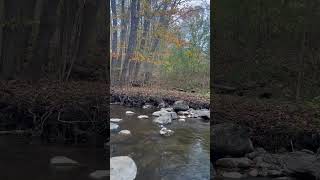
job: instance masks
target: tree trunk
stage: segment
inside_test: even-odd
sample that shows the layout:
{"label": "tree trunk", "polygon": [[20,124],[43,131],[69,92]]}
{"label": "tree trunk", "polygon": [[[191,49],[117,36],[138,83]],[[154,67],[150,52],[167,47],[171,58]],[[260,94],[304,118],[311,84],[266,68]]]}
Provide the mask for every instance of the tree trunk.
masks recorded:
{"label": "tree trunk", "polygon": [[[143,31],[141,39],[140,47],[140,51],[144,56],[146,53],[145,49],[146,43],[146,39],[148,35],[150,27],[150,14],[148,12],[151,7],[151,0],[147,0],[147,2],[144,8],[147,12],[145,12],[143,28]],[[136,68],[133,77],[133,79],[136,80],[138,79],[138,75],[141,67],[141,62],[138,61],[136,64]]]}
{"label": "tree trunk", "polygon": [[2,42],[3,38],[3,29],[2,24],[4,24],[5,15],[4,0],[0,0],[0,69],[2,66],[2,46],[3,40]]}
{"label": "tree trunk", "polygon": [[121,19],[121,24],[120,41],[120,50],[117,62],[116,63],[113,68],[114,70],[114,74],[112,75],[119,79],[120,80],[122,72],[121,67],[121,63],[123,58],[123,54],[125,53],[126,40],[127,28],[127,24],[128,22],[125,16],[126,15],[125,8],[125,0],[121,0],[121,14],[122,18]]}
{"label": "tree trunk", "polygon": [[139,21],[138,15],[138,11],[137,13],[138,7],[138,1],[136,0],[132,0],[130,9],[131,15],[131,19],[130,32],[129,37],[128,48],[123,65],[123,70],[121,74],[121,82],[122,84],[128,82],[129,76],[129,67],[130,62],[134,55],[134,51],[136,46],[137,37],[138,19]]}
{"label": "tree trunk", "polygon": [[[117,20],[116,1],[117,0],[111,0],[112,19],[113,24],[112,27],[113,27],[112,32],[113,30],[112,37],[112,55],[111,53],[112,61],[112,66],[110,67],[115,67],[117,58],[118,57],[117,48],[117,40],[118,36],[117,25],[118,25]],[[115,71],[112,68],[112,73],[113,75]],[[115,78],[112,78],[112,83]]]}

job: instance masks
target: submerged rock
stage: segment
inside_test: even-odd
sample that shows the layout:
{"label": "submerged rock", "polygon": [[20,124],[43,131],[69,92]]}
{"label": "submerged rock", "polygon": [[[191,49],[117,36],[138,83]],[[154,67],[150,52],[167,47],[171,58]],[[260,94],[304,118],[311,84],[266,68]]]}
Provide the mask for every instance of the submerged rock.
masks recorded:
{"label": "submerged rock", "polygon": [[134,180],[136,176],[137,172],[137,167],[135,163],[130,157],[126,156],[116,156],[118,157],[114,157],[110,158],[110,180]]}
{"label": "submerged rock", "polygon": [[122,119],[118,118],[110,118],[110,122],[115,122],[116,123],[122,121]]}
{"label": "submerged rock", "polygon": [[97,170],[89,174],[89,176],[90,178],[99,180],[104,179],[108,179],[108,178],[110,175],[110,171],[106,170]]}
{"label": "submerged rock", "polygon": [[185,122],[187,120],[183,119],[180,119],[177,121],[181,122]]}
{"label": "submerged rock", "polygon": [[131,115],[135,114],[135,112],[131,111],[126,111],[125,114],[127,115]]}
{"label": "submerged rock", "polygon": [[174,131],[171,130],[164,127],[160,130],[159,134],[160,132],[160,135],[169,136],[173,135]]}
{"label": "submerged rock", "polygon": [[239,179],[244,177],[245,176],[238,172],[224,172],[223,174],[222,172],[222,177],[226,178]]}
{"label": "submerged rock", "polygon": [[244,158],[223,158],[216,161],[216,165],[221,167],[228,168],[247,168],[251,167],[253,163],[254,162],[247,158],[242,157]]}
{"label": "submerged rock", "polygon": [[187,111],[189,108],[189,106],[187,102],[182,100],[178,101],[176,101],[173,105],[173,107],[174,111],[178,112],[179,111]]}
{"label": "submerged rock", "polygon": [[110,125],[110,130],[114,130],[113,131],[118,129],[119,127],[119,125],[111,122]]}
{"label": "submerged rock", "polygon": [[131,135],[131,132],[128,130],[122,130],[118,133],[121,135]]}
{"label": "submerged rock", "polygon": [[150,109],[154,108],[154,106],[149,104],[145,104],[145,106],[144,104],[142,108],[145,109]]}
{"label": "submerged rock", "polygon": [[67,157],[63,156],[56,156],[50,159],[50,166],[51,164],[54,168],[62,170],[78,167],[81,165],[78,162],[71,159]]}
{"label": "submerged rock", "polygon": [[147,119],[150,118],[146,115],[140,115],[139,114],[138,119]]}

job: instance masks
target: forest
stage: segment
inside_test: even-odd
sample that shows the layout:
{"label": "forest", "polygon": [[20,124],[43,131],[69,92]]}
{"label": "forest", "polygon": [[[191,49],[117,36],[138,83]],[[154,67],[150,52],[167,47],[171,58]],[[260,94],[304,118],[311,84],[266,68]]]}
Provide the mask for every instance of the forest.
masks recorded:
{"label": "forest", "polygon": [[193,1],[176,0],[168,1],[146,0],[136,0],[132,1],[120,0],[111,0],[111,16],[112,20],[111,35],[111,78],[112,86],[123,85],[154,86],[160,86],[163,88],[177,88],[190,91],[196,91],[209,92],[210,62],[210,31],[209,6],[208,1],[200,1],[195,5],[189,3]]}
{"label": "forest", "polygon": [[93,0],[84,1],[78,0],[67,1],[61,0],[32,0],[28,1],[14,0],[0,0],[0,36],[1,78],[5,80],[26,80],[37,81],[41,79],[52,80],[57,80],[63,82],[73,79],[77,80],[82,79],[107,79],[108,64],[106,58],[107,52],[106,48],[109,47],[107,23],[107,7],[106,2]]}
{"label": "forest", "polygon": [[320,74],[319,37],[320,33],[319,14],[320,2],[316,0],[303,1],[299,0],[264,1],[260,0],[225,0],[215,2],[211,9],[212,13],[213,28],[212,35],[211,86],[213,90],[211,97],[211,112],[213,113],[211,121],[211,159],[214,179],[256,179],[319,179],[320,125],[320,103],[319,99],[320,91]]}

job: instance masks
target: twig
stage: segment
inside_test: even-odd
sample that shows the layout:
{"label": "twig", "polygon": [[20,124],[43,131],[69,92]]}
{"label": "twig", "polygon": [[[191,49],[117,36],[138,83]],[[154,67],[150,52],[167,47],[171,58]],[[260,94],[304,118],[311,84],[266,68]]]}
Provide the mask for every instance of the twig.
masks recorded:
{"label": "twig", "polygon": [[9,131],[0,131],[0,135],[10,135],[25,134],[31,134],[32,132],[32,130],[13,130]]}
{"label": "twig", "polygon": [[293,153],[294,151],[294,147],[292,141],[292,139],[290,142],[292,150]]}

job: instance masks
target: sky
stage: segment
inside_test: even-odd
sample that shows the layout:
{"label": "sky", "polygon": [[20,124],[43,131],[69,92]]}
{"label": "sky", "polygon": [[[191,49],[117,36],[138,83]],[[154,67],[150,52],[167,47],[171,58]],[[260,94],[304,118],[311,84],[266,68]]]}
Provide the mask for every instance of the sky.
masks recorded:
{"label": "sky", "polygon": [[209,4],[210,4],[210,0],[192,0],[189,2],[188,3],[193,6],[201,5],[203,1],[205,1]]}

